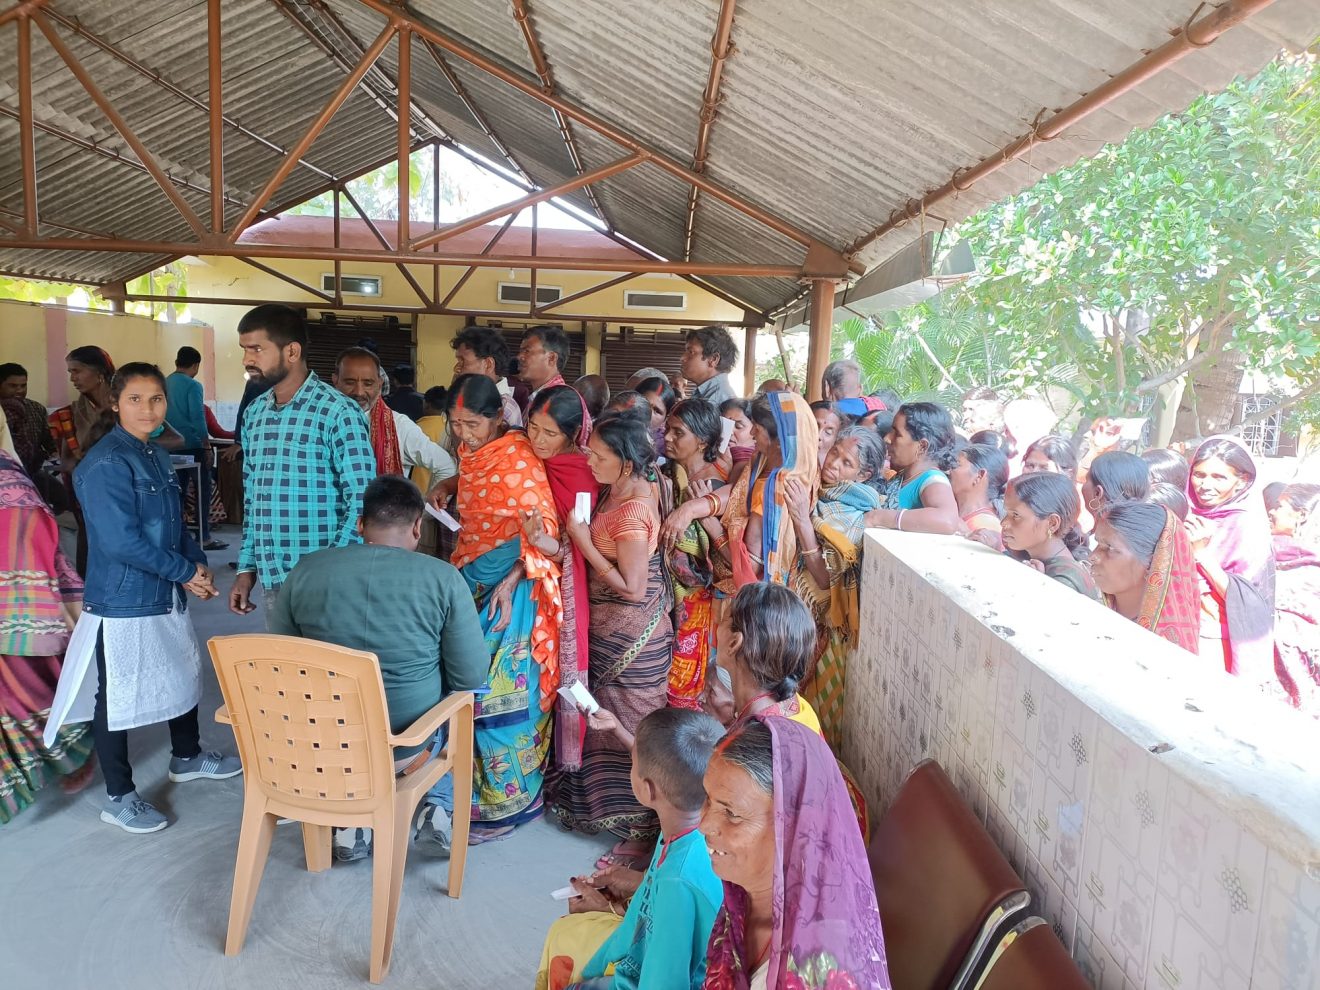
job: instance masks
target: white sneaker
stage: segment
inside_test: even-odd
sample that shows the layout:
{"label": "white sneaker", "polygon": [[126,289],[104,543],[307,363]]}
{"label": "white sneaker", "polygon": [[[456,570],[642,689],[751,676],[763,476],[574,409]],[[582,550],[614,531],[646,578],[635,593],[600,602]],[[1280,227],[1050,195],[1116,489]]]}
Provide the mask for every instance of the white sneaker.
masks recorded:
{"label": "white sneaker", "polygon": [[440,806],[426,803],[422,808],[414,833],[414,840],[420,838],[425,831],[430,831],[430,837],[442,854],[446,855],[450,853],[452,842],[452,819],[450,813]]}

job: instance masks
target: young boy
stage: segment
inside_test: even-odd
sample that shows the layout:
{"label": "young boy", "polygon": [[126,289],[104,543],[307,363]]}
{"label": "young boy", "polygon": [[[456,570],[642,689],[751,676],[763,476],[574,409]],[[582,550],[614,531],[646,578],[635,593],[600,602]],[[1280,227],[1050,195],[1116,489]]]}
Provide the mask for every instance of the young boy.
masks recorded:
{"label": "young boy", "polygon": [[633,745],[632,787],[639,802],[658,813],[662,838],[624,913],[619,906],[631,886],[626,871],[613,870],[570,881],[578,894],[571,902],[570,915],[555,922],[548,935],[536,986],[540,990],[671,990],[700,988],[704,979],[707,942],[722,900],[722,885],[712,870],[708,850],[697,827],[705,797],[703,777],[709,757],[725,729],[704,712],[668,708],[655,711],[641,720]]}

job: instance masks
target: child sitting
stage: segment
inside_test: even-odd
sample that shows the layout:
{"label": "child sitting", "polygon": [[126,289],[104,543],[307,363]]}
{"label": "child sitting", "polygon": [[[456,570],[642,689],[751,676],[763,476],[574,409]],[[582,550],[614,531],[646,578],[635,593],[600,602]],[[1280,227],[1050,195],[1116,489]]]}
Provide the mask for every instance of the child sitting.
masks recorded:
{"label": "child sitting", "polygon": [[707,942],[722,901],[722,885],[713,872],[704,838],[697,829],[705,797],[703,777],[709,758],[724,729],[706,713],[680,709],[660,709],[646,716],[639,725],[632,749],[632,787],[637,800],[657,813],[661,827],[661,840],[625,911],[620,908],[631,887],[626,871],[611,870],[570,881],[576,892],[568,915],[553,924],[548,935],[536,984],[538,990],[641,990],[645,988],[699,988],[704,980]]}

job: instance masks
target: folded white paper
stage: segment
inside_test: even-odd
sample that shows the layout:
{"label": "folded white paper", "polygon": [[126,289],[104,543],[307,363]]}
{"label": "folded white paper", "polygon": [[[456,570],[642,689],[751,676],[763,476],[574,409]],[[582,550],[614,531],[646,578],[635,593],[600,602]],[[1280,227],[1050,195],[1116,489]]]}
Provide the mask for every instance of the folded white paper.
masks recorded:
{"label": "folded white paper", "polygon": [[724,453],[727,450],[736,427],[735,421],[722,416],[720,417],[721,429],[721,438],[719,448],[720,453]]}
{"label": "folded white paper", "polygon": [[425,505],[426,512],[451,531],[457,532],[460,528],[460,523],[451,516],[448,512],[442,509],[437,509],[428,502]]}
{"label": "folded white paper", "polygon": [[550,896],[557,901],[564,901],[581,896],[572,885],[553,890]]}
{"label": "folded white paper", "polygon": [[585,525],[590,523],[591,519],[591,502],[590,493],[586,492],[577,492],[574,510],[574,518],[579,522]]}
{"label": "folded white paper", "polygon": [[558,689],[558,693],[567,700],[571,701],[590,714],[599,710],[600,706],[582,682],[578,681],[568,686],[564,686]]}

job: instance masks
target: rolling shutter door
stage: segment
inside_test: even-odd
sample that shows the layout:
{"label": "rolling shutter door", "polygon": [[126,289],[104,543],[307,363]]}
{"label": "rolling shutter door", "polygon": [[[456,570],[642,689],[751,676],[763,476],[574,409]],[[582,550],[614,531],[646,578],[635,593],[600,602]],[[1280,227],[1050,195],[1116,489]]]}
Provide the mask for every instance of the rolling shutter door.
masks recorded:
{"label": "rolling shutter door", "polygon": [[602,373],[607,380],[612,394],[623,390],[628,378],[639,369],[650,366],[663,371],[671,376],[679,372],[687,331],[638,329],[630,327],[613,327],[607,329],[602,346]]}
{"label": "rolling shutter door", "polygon": [[[565,381],[571,385],[578,378],[582,376],[583,360],[586,344],[585,334],[581,331],[565,330],[570,342],[570,355],[567,369],[562,372]],[[525,328],[501,328],[500,329],[512,358],[516,359]]]}
{"label": "rolling shutter door", "polygon": [[[308,364],[325,381],[330,382],[334,373],[336,359],[344,349],[357,345],[359,340],[369,337],[376,342],[381,363],[388,372],[398,364],[414,364],[412,328],[391,317],[346,317],[340,314],[334,323],[325,323],[318,320],[308,320],[307,325],[309,340],[306,353]],[[418,383],[422,390],[434,383]]]}

